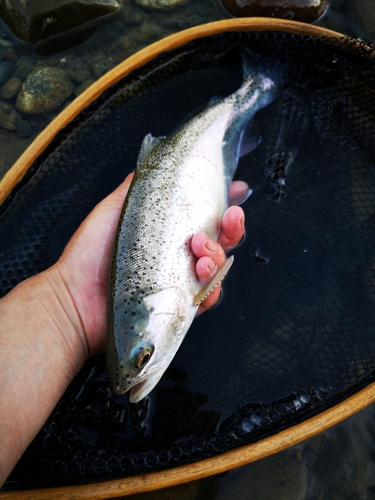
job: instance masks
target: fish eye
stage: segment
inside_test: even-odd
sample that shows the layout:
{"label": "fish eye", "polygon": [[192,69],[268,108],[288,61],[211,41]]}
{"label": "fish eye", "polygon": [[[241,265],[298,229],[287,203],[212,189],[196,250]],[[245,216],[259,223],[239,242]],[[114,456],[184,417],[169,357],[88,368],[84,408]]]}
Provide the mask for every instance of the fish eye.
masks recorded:
{"label": "fish eye", "polygon": [[140,355],[138,361],[138,366],[141,368],[143,368],[149,361],[151,357],[151,355],[149,352],[145,352]]}
{"label": "fish eye", "polygon": [[153,345],[147,342],[143,342],[132,348],[130,359],[133,366],[137,369],[143,369],[147,364],[150,360],[153,353],[154,349]]}

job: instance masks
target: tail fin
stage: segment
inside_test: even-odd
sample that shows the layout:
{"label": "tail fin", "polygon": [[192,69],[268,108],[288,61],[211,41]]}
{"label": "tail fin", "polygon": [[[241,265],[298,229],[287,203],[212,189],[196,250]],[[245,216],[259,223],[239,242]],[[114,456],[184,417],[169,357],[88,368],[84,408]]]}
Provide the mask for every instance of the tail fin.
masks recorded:
{"label": "tail fin", "polygon": [[273,81],[278,89],[280,89],[284,86],[288,65],[280,62],[275,59],[268,58],[263,58],[244,47],[239,48],[242,57],[243,67],[243,79],[244,83],[252,79],[261,78],[268,78]]}

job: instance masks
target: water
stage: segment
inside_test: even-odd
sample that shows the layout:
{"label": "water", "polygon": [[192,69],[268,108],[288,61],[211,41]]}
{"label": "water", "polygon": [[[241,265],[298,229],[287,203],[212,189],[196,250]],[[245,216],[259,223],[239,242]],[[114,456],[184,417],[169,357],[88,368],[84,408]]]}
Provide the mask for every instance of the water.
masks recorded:
{"label": "water", "polygon": [[339,500],[345,499],[368,500],[375,498],[375,469],[373,465],[374,433],[374,408],[371,406],[337,426],[300,444],[259,461],[239,468],[224,474],[193,483],[150,494],[135,495],[129,498],[140,500],[170,500],[180,498],[188,500],[298,500],[324,500],[328,499]]}

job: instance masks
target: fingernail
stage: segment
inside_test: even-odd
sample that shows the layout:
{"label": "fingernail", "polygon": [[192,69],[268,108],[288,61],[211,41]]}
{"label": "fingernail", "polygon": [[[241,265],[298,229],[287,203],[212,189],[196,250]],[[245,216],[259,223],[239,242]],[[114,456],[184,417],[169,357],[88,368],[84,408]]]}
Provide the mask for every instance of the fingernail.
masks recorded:
{"label": "fingernail", "polygon": [[209,238],[208,238],[206,243],[205,245],[206,249],[210,251],[211,252],[215,252],[216,250],[216,243],[214,242]]}
{"label": "fingernail", "polygon": [[212,262],[211,263],[207,265],[207,268],[210,274],[213,275],[216,271],[217,270],[217,266]]}
{"label": "fingernail", "polygon": [[229,218],[231,221],[235,221],[237,218],[237,209],[232,209],[232,207],[230,207],[229,211],[228,209],[228,214]]}

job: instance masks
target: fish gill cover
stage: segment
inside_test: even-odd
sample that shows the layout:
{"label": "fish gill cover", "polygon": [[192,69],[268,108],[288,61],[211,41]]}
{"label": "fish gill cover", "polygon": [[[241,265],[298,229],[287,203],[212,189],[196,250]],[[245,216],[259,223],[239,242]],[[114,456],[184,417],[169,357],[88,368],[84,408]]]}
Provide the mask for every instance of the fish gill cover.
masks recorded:
{"label": "fish gill cover", "polygon": [[109,389],[102,356],[90,359],[68,389],[32,445],[5,487],[27,484],[27,471],[36,455],[39,460],[40,485],[95,481],[168,468],[197,460],[264,438],[301,422],[347,397],[375,379],[375,249],[374,245],[375,223],[375,93],[373,45],[346,38],[340,40],[282,33],[234,32],[198,40],[184,47],[165,54],[106,91],[101,98],[72,122],[31,168],[26,182],[3,204],[0,222],[0,288],[3,295],[21,280],[53,264],[84,216],[134,168],[142,138],[151,131],[154,136],[167,135],[216,95],[227,96],[239,87],[242,77],[239,44],[260,55],[289,64],[289,78],[281,97],[254,117],[252,127],[262,138],[260,145],[240,162],[236,177],[247,181],[254,192],[244,206],[246,217],[246,239],[235,251],[236,264],[226,279],[223,299],[215,309],[196,320],[171,366],[155,390],[141,402],[130,406],[126,395],[116,397]]}

